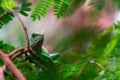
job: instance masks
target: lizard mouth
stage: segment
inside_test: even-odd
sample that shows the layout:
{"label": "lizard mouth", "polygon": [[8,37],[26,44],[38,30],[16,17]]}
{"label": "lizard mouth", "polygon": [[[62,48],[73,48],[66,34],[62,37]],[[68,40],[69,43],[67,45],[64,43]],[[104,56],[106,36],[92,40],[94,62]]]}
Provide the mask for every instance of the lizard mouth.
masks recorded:
{"label": "lizard mouth", "polygon": [[33,44],[36,44],[40,42],[43,42],[43,38],[41,37],[39,38],[38,38],[32,41]]}

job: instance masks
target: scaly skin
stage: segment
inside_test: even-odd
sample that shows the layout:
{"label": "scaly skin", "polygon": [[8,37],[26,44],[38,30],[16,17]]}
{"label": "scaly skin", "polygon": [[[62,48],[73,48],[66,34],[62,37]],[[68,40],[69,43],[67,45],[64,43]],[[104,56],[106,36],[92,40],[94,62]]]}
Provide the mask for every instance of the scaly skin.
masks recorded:
{"label": "scaly skin", "polygon": [[42,46],[43,44],[44,38],[44,34],[39,34],[33,33],[30,40],[30,47],[34,55],[38,56],[39,60],[40,61],[38,61],[34,60],[32,60],[38,64],[39,64],[39,62],[40,62],[41,67],[42,65],[44,69],[48,70],[52,70],[52,72],[55,68],[55,64],[53,60],[57,59],[54,57],[58,56],[58,53],[57,53],[53,55],[54,54],[50,55],[49,55],[46,49]]}

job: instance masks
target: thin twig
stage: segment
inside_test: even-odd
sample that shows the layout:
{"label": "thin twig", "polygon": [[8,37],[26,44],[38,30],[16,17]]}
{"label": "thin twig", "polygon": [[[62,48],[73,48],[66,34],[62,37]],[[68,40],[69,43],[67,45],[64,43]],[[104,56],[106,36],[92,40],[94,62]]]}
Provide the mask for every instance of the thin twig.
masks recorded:
{"label": "thin twig", "polygon": [[28,48],[19,48],[15,50],[8,54],[8,56],[9,56],[11,60],[13,60],[17,57],[27,52],[28,50]]}
{"label": "thin twig", "polygon": [[[23,28],[25,34],[26,40],[26,47],[28,51],[30,49],[29,45],[30,47],[29,39],[26,26],[25,25],[19,15],[19,13],[15,13],[14,11],[14,13],[20,22]],[[27,53],[26,56],[25,54],[26,58],[28,57]]]}
{"label": "thin twig", "polygon": [[18,19],[21,24],[25,34],[26,40],[26,48],[30,49],[29,48],[29,39],[26,26],[25,25],[20,17],[18,12],[15,12],[9,9],[8,11],[14,14]]}
{"label": "thin twig", "polygon": [[96,65],[103,69],[104,70],[106,69],[100,64],[101,63],[96,62]]}
{"label": "thin twig", "polygon": [[24,48],[19,48],[17,49],[16,49],[7,55],[10,57],[10,58],[16,54],[17,53],[24,50]]}
{"label": "thin twig", "polygon": [[27,31],[27,29],[24,24],[18,13],[14,13],[20,22],[22,26],[25,33],[26,41],[26,46],[29,50],[29,39]]}
{"label": "thin twig", "polygon": [[26,80],[22,73],[21,73],[13,63],[9,58],[9,56],[4,54],[5,53],[0,50],[0,56],[1,58],[4,62],[6,66],[10,68],[10,69],[13,73],[18,79],[19,80]]}
{"label": "thin twig", "polygon": [[19,56],[25,53],[27,51],[21,51],[17,53],[11,57],[11,60],[13,60]]}
{"label": "thin twig", "polygon": [[[30,48],[29,37],[28,36],[27,29],[25,25],[20,17],[18,12],[15,12],[9,9],[8,11],[14,14],[18,19],[21,24],[25,34],[26,42],[26,47],[28,51]],[[26,59],[28,57],[27,53],[26,55]]]}

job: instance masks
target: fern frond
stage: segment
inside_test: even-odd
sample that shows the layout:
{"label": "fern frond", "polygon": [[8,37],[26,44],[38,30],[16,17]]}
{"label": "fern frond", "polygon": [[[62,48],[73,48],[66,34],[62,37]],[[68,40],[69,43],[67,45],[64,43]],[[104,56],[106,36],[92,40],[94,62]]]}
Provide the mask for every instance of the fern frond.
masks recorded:
{"label": "fern frond", "polygon": [[4,10],[1,6],[0,9],[0,28],[3,28],[1,27],[8,23],[13,19],[14,15],[10,12],[6,10]]}
{"label": "fern frond", "polygon": [[39,19],[40,21],[41,17],[42,17],[46,15],[49,9],[53,2],[53,0],[38,0],[38,3],[32,12],[32,15],[31,16],[33,20]]}
{"label": "fern frond", "polygon": [[63,17],[68,16],[74,13],[85,1],[86,0],[54,0],[54,11],[55,15],[59,18],[59,17],[63,16],[65,16]]}

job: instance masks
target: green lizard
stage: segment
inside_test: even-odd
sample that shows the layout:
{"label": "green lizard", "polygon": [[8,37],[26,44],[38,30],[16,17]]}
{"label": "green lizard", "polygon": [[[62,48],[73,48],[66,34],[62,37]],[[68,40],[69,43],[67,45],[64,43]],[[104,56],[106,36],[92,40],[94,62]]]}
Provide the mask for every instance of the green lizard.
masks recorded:
{"label": "green lizard", "polygon": [[[49,55],[48,51],[43,47],[44,35],[42,32],[41,34],[33,33],[30,39],[30,45],[31,51],[29,52],[33,54],[32,59],[33,63],[35,63],[36,65],[36,63],[40,65],[41,69],[42,67],[43,69],[48,71],[49,70],[54,70],[55,69],[55,65],[54,60],[56,60],[59,56],[59,54],[58,53],[50,54]],[[35,59],[36,58],[38,59]]]}

